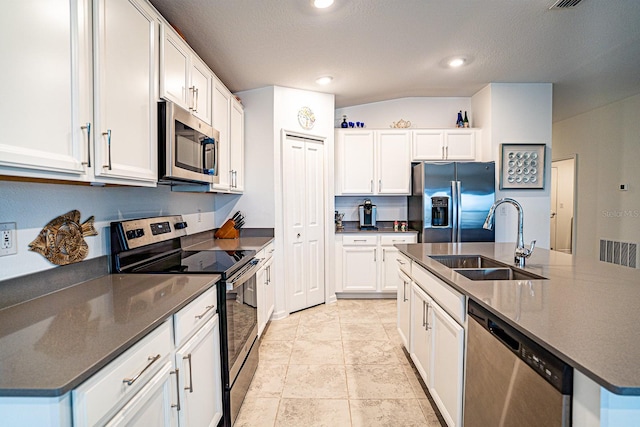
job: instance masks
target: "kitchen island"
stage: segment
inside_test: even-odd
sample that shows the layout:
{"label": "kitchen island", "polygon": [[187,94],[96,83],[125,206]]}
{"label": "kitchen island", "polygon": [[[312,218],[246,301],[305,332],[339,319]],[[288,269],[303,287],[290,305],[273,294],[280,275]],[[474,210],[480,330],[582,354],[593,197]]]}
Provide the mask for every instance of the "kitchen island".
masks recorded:
{"label": "kitchen island", "polygon": [[[604,416],[611,412],[606,401],[636,417],[640,412],[640,340],[636,339],[640,316],[637,305],[640,300],[640,277],[635,269],[621,267],[538,248],[527,262],[525,271],[548,278],[544,280],[520,280],[472,281],[431,258],[432,255],[481,255],[513,266],[514,243],[470,243],[444,244],[415,244],[395,245],[401,252],[457,291],[475,301],[573,367],[577,373],[574,391],[579,395],[583,390],[582,384],[596,384],[601,392],[598,409]],[[574,410],[577,403],[574,397]]]}

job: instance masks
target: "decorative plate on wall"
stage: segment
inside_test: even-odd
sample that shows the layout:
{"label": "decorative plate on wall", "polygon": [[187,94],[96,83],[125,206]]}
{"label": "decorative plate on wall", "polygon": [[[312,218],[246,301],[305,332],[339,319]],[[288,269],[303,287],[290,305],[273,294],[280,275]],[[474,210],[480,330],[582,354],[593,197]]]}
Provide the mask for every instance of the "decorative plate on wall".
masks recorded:
{"label": "decorative plate on wall", "polygon": [[300,125],[303,129],[308,130],[312,129],[315,123],[315,115],[312,110],[308,107],[302,107],[298,113],[298,121]]}
{"label": "decorative plate on wall", "polygon": [[501,144],[501,164],[500,189],[544,189],[545,155],[545,144]]}

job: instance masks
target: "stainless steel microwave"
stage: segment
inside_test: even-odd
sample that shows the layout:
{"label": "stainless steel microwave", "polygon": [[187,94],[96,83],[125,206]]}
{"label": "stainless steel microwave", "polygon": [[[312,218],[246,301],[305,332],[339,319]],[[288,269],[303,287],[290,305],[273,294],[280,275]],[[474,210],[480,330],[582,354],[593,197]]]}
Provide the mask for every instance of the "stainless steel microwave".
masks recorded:
{"label": "stainless steel microwave", "polygon": [[187,111],[171,102],[161,100],[158,104],[158,136],[159,140],[158,163],[159,183],[192,183],[207,184],[219,182],[218,167],[219,132]]}

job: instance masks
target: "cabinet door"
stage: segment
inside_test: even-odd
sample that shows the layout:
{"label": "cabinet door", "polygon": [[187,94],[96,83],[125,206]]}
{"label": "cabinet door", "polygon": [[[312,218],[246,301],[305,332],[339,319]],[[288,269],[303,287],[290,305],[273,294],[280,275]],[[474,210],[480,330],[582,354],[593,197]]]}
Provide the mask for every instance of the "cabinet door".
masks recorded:
{"label": "cabinet door", "polygon": [[343,291],[347,292],[352,291],[377,291],[377,246],[343,246]]}
{"label": "cabinet door", "polygon": [[373,131],[348,131],[344,132],[339,132],[338,145],[336,152],[338,167],[339,171],[337,179],[341,181],[339,188],[339,194],[374,194],[374,167],[375,163],[374,158],[374,135]]}
{"label": "cabinet door", "polygon": [[192,114],[208,124],[212,123],[211,105],[212,101],[213,83],[213,74],[209,68],[198,58],[194,54],[192,57],[190,74],[191,82],[189,88],[191,99]]}
{"label": "cabinet door", "polygon": [[456,322],[437,304],[432,303],[433,327],[432,331],[433,339],[433,372],[430,392],[448,426],[460,426],[462,421],[463,380],[464,376],[464,328]]}
{"label": "cabinet door", "polygon": [[382,246],[381,249],[382,254],[381,285],[381,291],[396,291],[401,283],[397,273],[398,273],[398,269],[397,256],[400,252],[393,246]]}
{"label": "cabinet door", "polygon": [[266,276],[265,303],[265,323],[268,323],[274,311],[275,307],[275,283],[276,283],[274,275],[275,271],[273,263],[275,262],[273,257],[269,259],[266,265]]}
{"label": "cabinet door", "polygon": [[440,130],[417,130],[413,132],[412,157],[413,161],[432,160],[440,160],[445,159],[444,138],[444,132]]}
{"label": "cabinet door", "polygon": [[445,150],[446,158],[450,160],[475,160],[475,148],[476,144],[475,137],[475,131],[467,129],[463,130],[451,130],[445,131]]}
{"label": "cabinet door", "polygon": [[230,138],[229,161],[232,173],[231,176],[231,190],[234,192],[242,192],[244,189],[244,111],[242,105],[232,97],[231,101],[230,116]]}
{"label": "cabinet door", "polygon": [[171,363],[167,362],[155,376],[105,425],[108,427],[125,426],[130,427],[145,427],[149,426],[170,427],[177,425],[176,409],[171,407],[176,404],[175,387],[172,388]]}
{"label": "cabinet door", "polygon": [[256,273],[256,287],[258,300],[257,309],[258,337],[260,337],[265,327],[267,322],[266,317],[266,299],[267,277],[267,269],[265,263]]}
{"label": "cabinet door", "polygon": [[0,104],[0,174],[41,177],[48,177],[79,180],[86,170],[83,164],[88,158],[87,129],[81,128],[91,121],[91,103],[90,8],[85,0],[22,0],[3,3],[0,21],[4,41],[0,46],[0,54],[5,65],[0,68],[0,87],[3,100]]}
{"label": "cabinet door", "polygon": [[411,135],[410,131],[397,131],[377,131],[377,182],[373,183],[377,186],[376,191],[379,194],[385,194],[410,195],[411,167]]}
{"label": "cabinet door", "polygon": [[189,70],[190,53],[189,48],[183,40],[170,27],[163,23],[160,27],[161,34],[160,39],[160,96],[175,103],[185,109],[189,109],[188,100]]}
{"label": "cabinet door", "polygon": [[420,288],[414,283],[411,284],[411,320],[410,343],[410,355],[417,369],[424,381],[427,387],[431,388],[432,374],[431,366],[432,336],[431,332],[432,326],[432,313],[431,306],[433,302],[431,298]]}
{"label": "cabinet door", "polygon": [[158,27],[155,13],[148,5],[137,0],[98,0],[94,33],[96,39],[94,45],[95,72],[96,164],[96,175],[109,182],[111,178],[139,181],[139,185],[155,186],[157,181],[157,109]]}
{"label": "cabinet door", "polygon": [[219,182],[211,186],[215,189],[222,191],[229,191],[231,186],[231,168],[229,163],[230,139],[229,133],[230,119],[230,107],[231,93],[216,79],[214,81],[212,107],[213,119],[213,127],[219,131],[218,160]]}
{"label": "cabinet door", "polygon": [[222,395],[219,334],[218,329],[218,314],[212,319],[207,322],[195,336],[182,347],[176,351],[176,366],[179,372],[179,384],[181,409],[179,413],[181,426],[204,426],[215,427],[222,416]]}
{"label": "cabinet door", "polygon": [[411,310],[411,279],[401,271],[397,270],[396,272],[401,284],[397,293],[397,314],[398,318],[397,322],[398,331],[401,338],[406,349],[409,351],[410,345],[409,336],[410,338]]}

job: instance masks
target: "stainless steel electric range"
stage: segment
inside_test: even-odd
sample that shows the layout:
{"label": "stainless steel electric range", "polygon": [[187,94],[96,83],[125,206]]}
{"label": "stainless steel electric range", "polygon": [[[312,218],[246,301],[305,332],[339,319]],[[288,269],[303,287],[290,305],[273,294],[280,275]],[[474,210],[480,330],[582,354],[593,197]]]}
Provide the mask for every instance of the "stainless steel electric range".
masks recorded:
{"label": "stainless steel electric range", "polygon": [[228,427],[233,424],[258,364],[256,278],[256,273],[260,266],[254,250],[239,250],[231,251],[213,250],[191,251],[182,248],[180,238],[187,235],[187,224],[180,215],[111,222],[112,272],[125,273],[219,274],[223,277],[217,289],[220,330],[224,414],[223,425]]}

